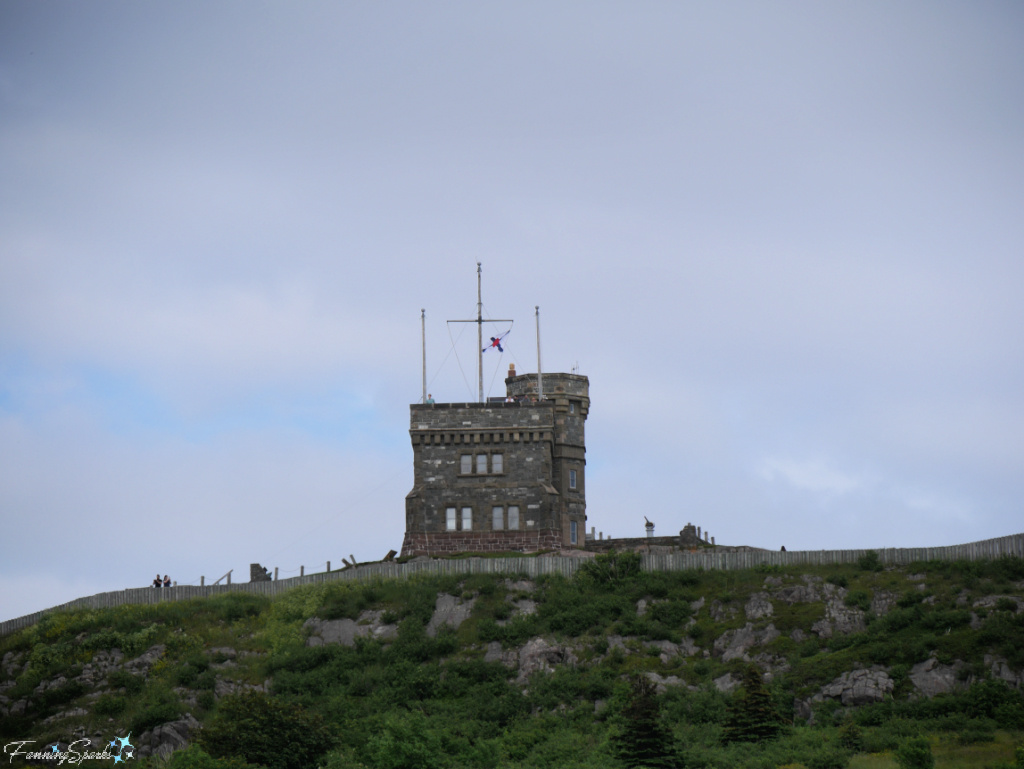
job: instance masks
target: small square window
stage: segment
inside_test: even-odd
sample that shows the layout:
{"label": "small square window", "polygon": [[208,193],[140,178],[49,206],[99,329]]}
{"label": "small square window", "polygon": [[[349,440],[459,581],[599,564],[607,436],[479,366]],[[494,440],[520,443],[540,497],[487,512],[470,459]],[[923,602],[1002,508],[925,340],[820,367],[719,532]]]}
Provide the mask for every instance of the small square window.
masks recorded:
{"label": "small square window", "polygon": [[508,511],[508,530],[519,530],[519,510],[518,506],[509,506]]}
{"label": "small square window", "polygon": [[504,508],[500,506],[494,506],[492,510],[492,530],[502,530],[504,527]]}
{"label": "small square window", "polygon": [[476,474],[487,474],[487,454],[477,454],[476,457]]}
{"label": "small square window", "polygon": [[460,470],[461,474],[472,474],[472,455],[467,454],[463,454],[461,457],[461,463]]}
{"label": "small square window", "polygon": [[503,455],[500,453],[491,454],[491,469],[492,473],[499,474],[503,473]]}
{"label": "small square window", "polygon": [[448,507],[446,510],[446,528],[448,531],[452,531],[456,530],[456,507]]}
{"label": "small square window", "polygon": [[462,507],[462,530],[467,531],[472,529],[472,507]]}
{"label": "small square window", "polygon": [[577,489],[577,472],[574,468],[569,471],[569,489]]}

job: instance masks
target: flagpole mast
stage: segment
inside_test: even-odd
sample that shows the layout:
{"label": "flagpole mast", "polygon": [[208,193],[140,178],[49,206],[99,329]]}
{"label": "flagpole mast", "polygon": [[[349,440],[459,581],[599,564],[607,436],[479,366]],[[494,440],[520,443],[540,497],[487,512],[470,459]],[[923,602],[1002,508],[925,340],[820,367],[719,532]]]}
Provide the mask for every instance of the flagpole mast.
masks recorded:
{"label": "flagpole mast", "polygon": [[541,358],[540,326],[539,321],[539,306],[535,306],[536,323],[537,341],[538,373],[537,377],[538,381],[538,400],[543,400],[544,396],[543,391],[542,377]]}
{"label": "flagpole mast", "polygon": [[421,308],[421,325],[422,347],[422,390],[421,403],[426,403],[426,388],[427,384],[426,375],[426,363],[425,340],[425,308]]}
{"label": "flagpole mast", "polygon": [[[483,322],[494,323],[513,323],[512,319],[483,319],[482,312],[481,263],[477,261],[478,283],[478,308],[477,317],[472,319],[449,320],[448,323],[476,323],[478,327],[478,398],[480,403],[484,402],[484,395],[482,365],[482,355],[484,350],[482,328]],[[500,351],[500,336],[493,346],[497,346]]]}
{"label": "flagpole mast", "polygon": [[482,304],[481,281],[481,262],[477,261],[478,275],[478,313],[477,317],[478,335],[478,343],[477,347],[478,353],[478,402],[484,402],[483,387],[482,364],[482,354],[483,350],[482,343]]}

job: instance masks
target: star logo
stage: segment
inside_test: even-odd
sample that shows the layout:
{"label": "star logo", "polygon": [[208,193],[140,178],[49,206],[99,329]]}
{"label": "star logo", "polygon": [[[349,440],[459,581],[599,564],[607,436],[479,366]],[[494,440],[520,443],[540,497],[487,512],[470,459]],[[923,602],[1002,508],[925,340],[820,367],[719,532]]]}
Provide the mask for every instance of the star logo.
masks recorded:
{"label": "star logo", "polygon": [[135,747],[130,742],[131,731],[126,737],[115,737],[109,744],[112,749],[116,750],[116,755],[114,755],[114,764],[125,762],[123,761],[134,757],[133,751]]}
{"label": "star logo", "polygon": [[59,746],[58,744],[54,744],[51,749],[53,750],[51,751],[55,753],[59,752]]}

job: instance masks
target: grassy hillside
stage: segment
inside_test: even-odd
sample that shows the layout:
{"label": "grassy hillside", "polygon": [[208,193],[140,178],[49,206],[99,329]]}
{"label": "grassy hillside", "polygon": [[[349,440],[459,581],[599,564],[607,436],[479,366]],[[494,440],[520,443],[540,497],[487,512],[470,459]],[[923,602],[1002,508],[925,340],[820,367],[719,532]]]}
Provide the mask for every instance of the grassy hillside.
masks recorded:
{"label": "grassy hillside", "polygon": [[[700,767],[891,767],[914,759],[913,748],[933,753],[938,767],[1014,766],[1015,748],[1024,742],[1024,561],[1008,558],[987,562],[926,563],[884,570],[870,556],[848,568],[642,573],[636,556],[621,555],[596,558],[571,579],[487,575],[360,584],[338,583],[302,587],[273,600],[240,593],[206,600],[55,614],[31,628],[0,640],[0,742],[33,740],[36,750],[92,738],[96,745],[130,733],[131,744],[147,750],[193,744],[170,755],[130,759],[142,767],[385,767],[611,767],[634,765],[629,755],[654,744],[648,765]],[[333,631],[348,633],[348,643],[331,643]]]}

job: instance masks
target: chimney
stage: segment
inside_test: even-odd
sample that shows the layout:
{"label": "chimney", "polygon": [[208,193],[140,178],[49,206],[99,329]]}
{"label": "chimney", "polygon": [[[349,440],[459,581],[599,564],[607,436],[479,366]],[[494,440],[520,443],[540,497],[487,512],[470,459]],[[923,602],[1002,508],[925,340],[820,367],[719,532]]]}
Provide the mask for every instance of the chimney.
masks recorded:
{"label": "chimney", "polygon": [[508,378],[514,378],[516,375],[515,365],[514,363],[510,363],[509,365]]}

